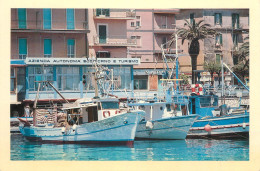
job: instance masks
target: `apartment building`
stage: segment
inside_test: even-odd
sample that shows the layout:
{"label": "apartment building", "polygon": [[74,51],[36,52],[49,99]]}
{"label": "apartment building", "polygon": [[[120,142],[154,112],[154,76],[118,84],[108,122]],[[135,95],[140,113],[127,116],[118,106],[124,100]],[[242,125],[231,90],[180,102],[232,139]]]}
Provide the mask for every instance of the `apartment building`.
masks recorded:
{"label": "apartment building", "polygon": [[[238,60],[233,57],[233,52],[242,44],[249,33],[249,10],[245,9],[100,9],[26,9],[20,8],[11,10],[11,112],[16,111],[23,113],[23,106],[31,105],[36,95],[39,81],[50,81],[62,94],[66,98],[71,101],[87,96],[90,97],[94,96],[92,77],[89,73],[94,71],[92,60],[96,60],[101,64],[113,70],[114,93],[120,97],[125,97],[133,91],[142,92],[162,90],[161,81],[163,71],[167,67],[162,57],[163,50],[169,54],[176,54],[176,46],[179,54],[180,72],[191,76],[191,61],[188,51],[188,40],[183,44],[179,41],[170,47],[167,43],[178,28],[184,27],[184,20],[193,21],[203,20],[219,32],[217,36],[200,41],[200,51],[197,61],[197,69],[203,71],[204,62],[214,60],[219,62],[222,55],[225,62],[231,66]],[[41,91],[39,98],[39,104],[51,101],[55,103],[62,102],[58,94],[49,87],[45,86]],[[201,72],[201,81],[207,82],[211,79],[207,72]],[[173,68],[174,57],[168,57],[168,67]],[[228,82],[232,81],[230,76],[227,72],[224,80]]]}
{"label": "apartment building", "polygon": [[[180,72],[190,76],[191,78],[191,60],[188,51],[188,41],[185,41],[183,45],[179,39],[176,46],[174,42],[170,48],[167,43],[170,39],[171,35],[179,28],[184,28],[185,19],[190,22],[194,21],[204,20],[204,23],[210,24],[218,33],[215,37],[200,40],[200,52],[197,59],[197,70],[201,72],[201,81],[206,82],[211,80],[209,73],[203,71],[204,61],[217,61],[219,63],[222,55],[224,62],[231,66],[238,60],[233,58],[233,52],[244,42],[244,38],[249,35],[249,9],[136,9],[136,18],[133,20],[129,20],[127,24],[129,36],[138,42],[137,46],[129,48],[128,56],[134,58],[141,58],[141,65],[134,66],[134,77],[135,83],[134,88],[136,91],[141,90],[156,90],[161,89],[161,83],[160,79],[162,74],[162,70],[166,67],[162,57],[162,50],[171,54],[175,54],[177,48],[180,55],[179,60],[180,68]],[[225,78],[228,85],[232,80],[229,73],[226,73]],[[172,66],[170,62],[170,69]]]}
{"label": "apartment building", "polygon": [[[133,67],[135,63],[140,63],[140,59],[134,59],[128,58],[127,53],[129,47],[137,46],[137,41],[130,38],[127,34],[127,21],[135,18],[135,11],[128,9],[89,9],[89,27],[91,31],[88,35],[89,51],[89,58],[95,58],[102,61],[107,60],[113,59],[121,61],[120,63],[116,62],[111,62],[106,65],[109,69],[113,69],[113,73],[114,93],[120,97],[122,91],[127,92],[131,92],[133,89]],[[125,92],[122,96],[126,96]]]}
{"label": "apartment building", "polygon": [[[123,10],[103,9],[27,9],[20,8],[16,9],[11,9],[11,91],[11,116],[15,113],[23,114],[23,107],[28,105],[31,107],[36,96],[39,82],[46,81],[50,81],[57,90],[69,101],[74,101],[79,98],[87,97],[94,97],[94,92],[93,79],[90,73],[95,71],[93,67],[94,59],[97,63],[112,69],[113,69],[115,89],[130,91],[133,84],[133,77],[131,76],[133,72],[133,65],[141,63],[138,59],[130,60],[132,59],[125,60],[128,46],[135,45],[135,42],[130,42],[126,34],[126,21],[135,17],[133,11],[122,9]],[[46,103],[63,103],[62,98],[49,85],[44,85],[40,90],[38,104],[43,105]]]}
{"label": "apartment building", "polygon": [[[32,102],[35,98],[39,81],[50,81],[59,90],[65,92],[64,96],[71,99],[76,98],[76,96],[82,94],[81,89],[82,78],[80,76],[81,66],[75,64],[71,64],[63,59],[80,58],[85,58],[88,52],[87,41],[88,26],[87,19],[87,9],[29,9],[19,8],[17,9],[11,9],[11,105],[11,113],[15,111],[22,113],[22,107],[28,105],[32,105]],[[62,99],[49,87],[45,86],[41,91],[39,98],[39,103],[43,103],[49,99],[58,100]],[[71,92],[75,91],[75,96]]]}
{"label": "apartment building", "polygon": [[[136,13],[136,18],[133,20],[129,20],[127,24],[127,28],[128,36],[133,40],[137,40],[137,46],[129,47],[128,57],[134,58],[138,58],[141,60],[141,64],[137,66],[134,66],[134,91],[155,90],[162,89],[161,82],[162,75],[163,71],[166,67],[162,57],[162,50],[168,49],[169,53],[175,53],[175,43],[169,48],[167,43],[170,39],[172,33],[174,33],[176,20],[175,15],[181,10],[175,9],[135,9]],[[167,63],[171,69],[173,67],[173,63]]]}

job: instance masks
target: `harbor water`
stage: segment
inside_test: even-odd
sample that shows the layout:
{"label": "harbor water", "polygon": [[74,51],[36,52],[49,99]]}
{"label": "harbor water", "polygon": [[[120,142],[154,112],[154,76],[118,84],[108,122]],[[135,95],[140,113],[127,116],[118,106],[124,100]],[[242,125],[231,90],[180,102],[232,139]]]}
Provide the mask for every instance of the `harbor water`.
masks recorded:
{"label": "harbor water", "polygon": [[42,144],[38,142],[29,142],[20,134],[11,134],[11,154],[10,156],[12,161],[23,161],[27,160],[36,161],[59,161],[57,160],[66,161],[249,161],[249,140],[223,140],[201,139],[171,140],[159,140],[135,141],[133,146],[115,146],[68,144]]}

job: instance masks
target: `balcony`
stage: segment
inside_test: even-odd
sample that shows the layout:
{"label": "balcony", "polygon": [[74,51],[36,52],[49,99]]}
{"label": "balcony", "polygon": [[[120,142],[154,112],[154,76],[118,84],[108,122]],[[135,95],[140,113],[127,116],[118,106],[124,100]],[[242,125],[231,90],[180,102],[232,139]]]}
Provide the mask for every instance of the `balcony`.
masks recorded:
{"label": "balcony", "polygon": [[52,20],[50,25],[48,25],[44,26],[43,21],[44,20],[28,20],[23,23],[24,24],[19,26],[19,24],[18,20],[12,20],[11,23],[11,32],[34,32],[53,33],[85,33],[89,32],[88,27],[88,23],[87,25],[86,21],[75,21],[73,29],[68,29],[67,26],[66,21],[56,21]]}
{"label": "balcony", "polygon": [[176,14],[180,13],[180,9],[154,9],[154,13],[167,14]]}
{"label": "balcony", "polygon": [[121,46],[136,46],[137,44],[137,40],[135,39],[128,38],[125,36],[110,36],[106,38],[101,38],[98,36],[94,36],[93,38],[94,46],[118,46],[116,47]]}
{"label": "balcony", "polygon": [[126,20],[131,19],[135,19],[136,15],[136,14],[135,10],[127,9],[94,9],[93,12],[94,19],[124,19]]}
{"label": "balcony", "polygon": [[156,26],[154,26],[154,33],[161,34],[170,34],[174,33],[174,32],[176,28],[176,26],[174,25],[159,25],[161,26],[158,25]]}

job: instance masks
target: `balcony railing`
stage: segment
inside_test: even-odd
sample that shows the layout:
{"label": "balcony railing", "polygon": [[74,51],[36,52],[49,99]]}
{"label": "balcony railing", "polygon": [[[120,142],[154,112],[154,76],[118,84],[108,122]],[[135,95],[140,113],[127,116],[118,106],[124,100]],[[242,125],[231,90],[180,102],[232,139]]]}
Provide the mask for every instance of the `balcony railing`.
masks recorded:
{"label": "balcony railing", "polygon": [[98,36],[94,36],[93,39],[93,41],[95,45],[104,46],[136,46],[137,44],[137,40],[135,39],[128,38],[124,36],[110,36],[106,38],[101,38]]}
{"label": "balcony railing", "polygon": [[175,30],[176,26],[174,25],[162,25],[164,24],[160,25],[154,26],[154,32],[157,33],[173,33]]}
{"label": "balcony railing", "polygon": [[176,14],[180,13],[180,9],[154,9],[154,13],[159,13],[172,14]]}
{"label": "balcony railing", "polygon": [[[27,21],[23,22],[23,25],[19,24],[18,20],[12,20],[11,23],[11,29],[29,30],[66,30],[86,30],[88,29],[88,25],[86,21],[75,21],[74,24],[74,28],[70,29],[71,28],[67,28],[67,23],[64,19],[64,21],[57,20],[53,20],[48,23],[45,26],[43,20],[25,20]],[[71,22],[70,25],[71,27]]]}
{"label": "balcony railing", "polygon": [[93,11],[93,15],[95,19],[135,19],[136,15],[136,14],[135,10],[127,9],[94,9]]}

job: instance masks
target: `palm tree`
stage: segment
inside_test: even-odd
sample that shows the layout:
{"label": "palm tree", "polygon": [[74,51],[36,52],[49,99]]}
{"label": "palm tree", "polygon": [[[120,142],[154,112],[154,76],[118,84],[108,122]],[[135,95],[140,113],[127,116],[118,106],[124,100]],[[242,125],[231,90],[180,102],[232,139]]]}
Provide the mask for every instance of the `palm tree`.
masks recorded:
{"label": "palm tree", "polygon": [[[192,84],[196,83],[195,82],[195,74],[194,70],[198,69],[197,68],[197,58],[200,51],[200,45],[199,40],[202,40],[208,37],[212,36],[216,34],[216,31],[213,29],[209,29],[210,25],[208,24],[202,24],[203,20],[198,21],[197,24],[194,20],[191,24],[188,20],[185,20],[185,22],[184,27],[188,27],[186,28],[181,28],[177,30],[177,34],[180,39],[182,39],[182,45],[186,39],[187,40],[189,41],[188,50],[190,56],[192,61]],[[175,39],[175,34],[172,34],[171,39],[170,45],[173,44],[173,43]]]}
{"label": "palm tree", "polygon": [[[244,80],[245,76],[247,76],[249,73],[249,41],[246,42],[245,42],[240,46],[239,50],[234,52],[234,55],[236,55],[238,59],[238,63],[237,64],[233,66],[233,71],[238,75],[242,77],[242,80]],[[249,37],[247,37],[243,40],[249,40]]]}

